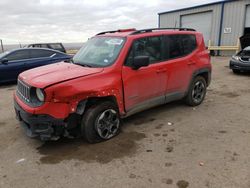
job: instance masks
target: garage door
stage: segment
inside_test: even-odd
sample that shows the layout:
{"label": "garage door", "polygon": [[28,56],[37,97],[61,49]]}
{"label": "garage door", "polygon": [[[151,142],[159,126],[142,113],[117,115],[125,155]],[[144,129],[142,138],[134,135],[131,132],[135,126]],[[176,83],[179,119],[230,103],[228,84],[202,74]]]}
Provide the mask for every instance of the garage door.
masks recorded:
{"label": "garage door", "polygon": [[250,5],[247,6],[246,16],[246,20],[245,27],[249,27],[250,29]]}
{"label": "garage door", "polygon": [[181,27],[193,28],[202,33],[203,33],[204,38],[206,45],[207,45],[211,35],[212,16],[212,12],[205,12],[203,13],[198,13],[194,14],[186,15],[181,16]]}

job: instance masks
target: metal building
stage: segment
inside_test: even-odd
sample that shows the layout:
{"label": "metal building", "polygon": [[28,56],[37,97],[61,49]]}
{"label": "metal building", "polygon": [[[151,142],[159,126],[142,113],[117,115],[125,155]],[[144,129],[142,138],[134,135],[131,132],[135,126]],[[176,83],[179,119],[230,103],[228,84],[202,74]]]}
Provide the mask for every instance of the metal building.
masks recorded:
{"label": "metal building", "polygon": [[[212,45],[221,46],[235,46],[239,37],[250,33],[250,0],[226,0],[207,4],[181,9],[158,13],[159,17],[159,27],[190,27],[195,29],[203,33],[206,45],[208,45],[208,41],[210,40]],[[230,54],[235,53],[233,52],[229,52]]]}

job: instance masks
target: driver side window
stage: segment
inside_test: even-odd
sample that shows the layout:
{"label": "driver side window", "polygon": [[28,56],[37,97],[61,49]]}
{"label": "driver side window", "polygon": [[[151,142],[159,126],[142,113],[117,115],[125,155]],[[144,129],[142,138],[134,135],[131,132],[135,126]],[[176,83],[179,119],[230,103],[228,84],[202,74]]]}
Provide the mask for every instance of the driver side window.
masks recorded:
{"label": "driver side window", "polygon": [[29,56],[29,52],[26,50],[19,50],[21,51],[16,51],[12,53],[7,56],[8,61],[13,61],[27,59],[31,58]]}
{"label": "driver side window", "polygon": [[155,37],[148,37],[139,39],[135,41],[134,42],[132,47],[127,58],[126,63],[127,66],[131,66],[132,62],[134,57],[139,56],[148,56],[150,61],[150,64],[156,63],[162,60],[162,36],[157,36]]}

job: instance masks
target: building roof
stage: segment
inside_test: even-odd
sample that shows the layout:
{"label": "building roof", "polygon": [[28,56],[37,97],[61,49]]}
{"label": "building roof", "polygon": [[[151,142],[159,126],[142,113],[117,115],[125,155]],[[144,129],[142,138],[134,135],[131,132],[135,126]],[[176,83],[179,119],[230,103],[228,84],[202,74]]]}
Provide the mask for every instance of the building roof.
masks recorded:
{"label": "building roof", "polygon": [[204,4],[191,7],[184,8],[180,9],[172,10],[158,13],[158,15],[170,13],[182,11],[188,10],[196,8],[200,8],[202,7],[209,6],[213,5],[226,3],[234,1],[239,1],[237,0],[222,0],[224,1],[220,1]]}

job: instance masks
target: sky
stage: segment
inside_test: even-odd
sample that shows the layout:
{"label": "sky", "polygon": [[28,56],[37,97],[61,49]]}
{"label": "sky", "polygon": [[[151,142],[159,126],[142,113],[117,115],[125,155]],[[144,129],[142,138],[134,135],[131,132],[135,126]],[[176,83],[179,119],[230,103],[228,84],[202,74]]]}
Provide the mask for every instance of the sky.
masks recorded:
{"label": "sky", "polygon": [[63,42],[65,43],[84,42],[89,38],[99,32],[110,30],[129,28],[135,28],[139,29],[157,27],[158,25],[158,13],[166,11],[198,5],[206,3],[214,2],[217,0],[133,0],[0,0],[0,39],[2,39],[4,44],[16,44],[20,43],[25,44],[39,42]]}

